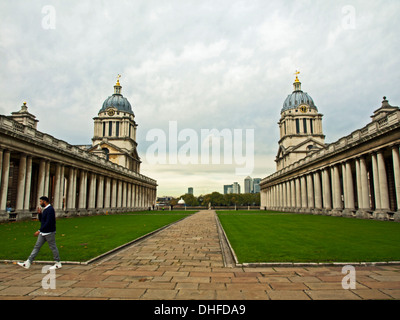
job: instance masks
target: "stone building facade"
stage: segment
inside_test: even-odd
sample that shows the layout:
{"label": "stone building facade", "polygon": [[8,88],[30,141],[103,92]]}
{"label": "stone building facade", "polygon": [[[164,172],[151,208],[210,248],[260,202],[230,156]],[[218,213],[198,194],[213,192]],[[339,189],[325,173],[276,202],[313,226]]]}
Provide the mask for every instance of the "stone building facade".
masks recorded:
{"label": "stone building facade", "polygon": [[[115,123],[121,121],[121,129],[124,118],[132,126],[131,131],[127,128],[122,130],[119,136],[102,136],[103,132],[96,124],[99,118],[95,118],[95,132],[92,145],[87,147],[75,146],[37,130],[37,121],[34,115],[29,113],[25,102],[19,112],[13,112],[11,116],[0,115],[0,221],[31,219],[36,216],[36,208],[39,204],[39,198],[44,195],[48,196],[58,216],[88,215],[92,214],[122,212],[137,210],[146,210],[155,204],[157,184],[155,180],[140,174],[140,159],[136,150],[137,145],[135,139],[136,123],[131,109],[122,109],[126,104],[109,105],[109,110],[113,110],[115,114],[122,113],[113,120],[107,119],[108,123]],[[104,111],[102,107],[98,116]]]}
{"label": "stone building facade", "polygon": [[[391,106],[385,96],[382,102],[382,106],[373,113],[370,123],[333,143],[329,144],[318,143],[318,148],[311,148],[297,161],[281,164],[277,158],[277,172],[263,179],[260,184],[261,190],[261,209],[275,210],[279,211],[305,213],[352,217],[367,219],[392,220],[400,221],[400,157],[399,153],[400,139],[400,111],[398,107]],[[290,110],[294,113],[300,114],[301,103]],[[298,139],[309,139],[299,133]]]}

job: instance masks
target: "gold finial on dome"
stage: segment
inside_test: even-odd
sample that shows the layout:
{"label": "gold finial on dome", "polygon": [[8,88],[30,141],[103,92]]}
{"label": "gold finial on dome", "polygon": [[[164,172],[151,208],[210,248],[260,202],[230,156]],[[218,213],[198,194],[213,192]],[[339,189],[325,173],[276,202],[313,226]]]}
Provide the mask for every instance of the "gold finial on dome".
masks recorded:
{"label": "gold finial on dome", "polygon": [[121,88],[122,88],[119,82],[119,78],[122,76],[119,74],[117,76],[117,81],[114,87],[114,94],[121,94]]}
{"label": "gold finial on dome", "polygon": [[298,77],[298,76],[300,73],[300,71],[296,70],[296,72],[294,73],[296,76],[296,78],[293,84],[294,86],[294,91],[301,91],[301,83]]}
{"label": "gold finial on dome", "polygon": [[119,73],[117,76],[117,81],[116,85],[120,86],[119,79],[121,76]]}
{"label": "gold finial on dome", "polygon": [[300,73],[300,71],[296,70],[297,71],[293,74],[297,76],[296,77],[295,82],[300,82],[298,78],[298,76]]}

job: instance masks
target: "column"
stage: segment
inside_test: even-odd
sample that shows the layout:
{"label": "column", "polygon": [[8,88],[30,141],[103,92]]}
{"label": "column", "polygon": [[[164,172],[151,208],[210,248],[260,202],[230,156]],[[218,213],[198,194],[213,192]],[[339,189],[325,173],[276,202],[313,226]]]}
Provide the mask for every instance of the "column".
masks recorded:
{"label": "column", "polygon": [[281,206],[281,188],[279,184],[277,186],[276,184],[276,189],[277,201],[277,205],[276,203],[277,210],[280,210]]}
{"label": "column", "polygon": [[340,180],[339,169],[338,165],[334,165],[331,170],[332,174],[332,187],[333,193],[332,191],[333,199],[333,206],[332,215],[335,216],[341,216],[342,214],[342,203],[341,194],[342,196],[341,189]]}
{"label": "column", "polygon": [[105,179],[105,195],[104,207],[108,210],[111,206],[111,178],[107,177]]}
{"label": "column", "polygon": [[[0,186],[1,188],[2,175],[2,171],[3,167],[2,162],[3,164],[3,149],[0,149]],[[0,210],[1,212],[1,207]]]}
{"label": "column", "polygon": [[123,206],[126,211],[127,205],[127,195],[128,195],[127,191],[127,187],[128,183],[127,182],[123,182]]}
{"label": "column", "polygon": [[64,208],[64,202],[63,204],[64,196],[65,178],[64,179],[65,167],[62,163],[60,173],[60,192],[59,203],[59,207],[62,211]]}
{"label": "column", "polygon": [[314,174],[314,182],[315,200],[315,209],[314,213],[318,214],[321,213],[322,207],[322,194],[321,183],[320,172],[318,171],[317,170]]}
{"label": "column", "polygon": [[24,207],[25,191],[26,175],[27,155],[23,154],[21,154],[19,165],[19,169],[17,185],[17,195],[16,206],[15,210],[18,212],[22,211]]}
{"label": "column", "polygon": [[132,186],[132,206],[134,209],[137,205],[136,198],[136,186],[134,183]]}
{"label": "column", "polygon": [[381,210],[381,202],[379,184],[379,174],[377,161],[377,157],[375,153],[373,153],[372,155],[372,159],[373,179],[374,192],[375,204],[375,211],[377,211]]}
{"label": "column", "polygon": [[77,207],[76,197],[77,195],[77,179],[78,169],[76,168],[72,168],[73,172],[73,183],[72,190],[73,188],[72,201],[72,209],[73,207],[75,211]]}
{"label": "column", "polygon": [[381,203],[380,212],[374,212],[374,218],[381,220],[388,220],[389,216],[388,212],[390,211],[389,196],[387,178],[384,158],[382,149],[381,151],[380,149],[377,154],[378,177],[379,181],[380,199]]}
{"label": "column", "polygon": [[127,183],[127,208],[131,209],[132,205],[132,187],[131,183]]}
{"label": "column", "polygon": [[67,211],[73,210],[74,208],[72,204],[72,201],[74,192],[73,187],[74,189],[74,181],[73,183],[74,177],[74,172],[73,168],[69,168],[67,187],[67,188],[66,207]]}
{"label": "column", "polygon": [[112,179],[112,186],[111,203],[111,207],[114,211],[116,209],[117,205],[117,181],[116,179]]}
{"label": "column", "polygon": [[343,216],[348,216],[353,217],[356,210],[355,209],[354,187],[353,181],[353,177],[351,167],[351,163],[352,162],[348,161],[344,164],[345,171],[344,172],[343,180],[346,181],[346,185],[344,197],[345,199],[345,208],[343,212]]}
{"label": "column", "polygon": [[104,176],[99,176],[98,178],[97,193],[96,208],[98,212],[102,212],[104,207]]}
{"label": "column", "polygon": [[86,191],[87,185],[86,176],[86,172],[82,170],[80,170],[80,178],[79,197],[79,209],[86,209]]}
{"label": "column", "polygon": [[331,211],[332,207],[331,194],[331,186],[329,176],[329,168],[325,168],[322,172],[323,184],[323,203],[324,213],[327,214]]}
{"label": "column", "polygon": [[266,189],[262,189],[261,191],[260,189],[260,210],[263,210],[267,205],[267,191]]}
{"label": "column", "polygon": [[0,212],[4,211],[6,210],[7,200],[8,187],[9,179],[10,156],[10,152],[9,150],[5,150],[3,151],[2,172],[1,180],[0,193]]}
{"label": "column", "polygon": [[96,175],[95,173],[91,173],[90,175],[89,194],[88,198],[89,202],[88,205],[88,209],[91,210],[95,208],[96,186]]}
{"label": "column", "polygon": [[394,177],[395,191],[396,197],[397,211],[394,215],[394,220],[398,222],[400,221],[400,163],[399,148],[397,145],[392,147],[393,168],[394,173]]}
{"label": "column", "polygon": [[138,194],[139,207],[142,208],[143,208],[142,199],[142,186],[140,185],[138,185],[138,191],[139,189]]}
{"label": "column", "polygon": [[23,210],[25,211],[29,211],[30,209],[30,200],[32,173],[32,157],[30,156],[27,157],[26,172],[25,190],[24,193],[25,193],[24,206]]}
{"label": "column", "polygon": [[306,212],[307,210],[307,190],[306,179],[304,175],[300,177],[301,193],[301,204],[302,212]]}
{"label": "column", "polygon": [[295,181],[293,178],[290,182],[291,192],[291,211],[293,212],[295,210],[296,204],[296,196]]}
{"label": "column", "polygon": [[56,211],[60,209],[59,205],[60,201],[59,200],[60,196],[61,174],[61,165],[60,163],[56,163],[55,173],[54,186],[54,193],[53,206]]}
{"label": "column", "polygon": [[74,192],[75,194],[74,185],[74,170],[73,168],[69,168],[68,180],[67,185],[66,205],[67,212],[68,211],[73,211],[75,208],[75,203],[73,202],[74,198]]}
{"label": "column", "polygon": [[136,203],[136,184],[133,184],[132,187],[132,208],[136,208],[137,204]]}
{"label": "column", "polygon": [[291,207],[291,188],[290,181],[287,181],[286,184],[287,195],[286,202],[286,210],[289,211]]}
{"label": "column", "polygon": [[120,210],[122,206],[122,201],[123,185],[122,181],[118,181],[118,186],[117,203],[117,208]]}
{"label": "column", "polygon": [[360,189],[361,195],[359,201],[359,208],[357,212],[356,213],[356,217],[359,218],[369,219],[370,217],[370,209],[371,211],[370,202],[369,190],[368,181],[368,176],[366,164],[366,161],[364,157],[360,157],[359,161],[360,171]]}
{"label": "column", "polygon": [[307,187],[307,191],[308,199],[307,197],[308,208],[312,209],[310,211],[312,213],[315,205],[314,196],[314,191],[312,174],[308,174],[306,177]]}
{"label": "column", "polygon": [[50,161],[47,160],[45,164],[45,180],[43,192],[42,196],[48,196],[46,197],[50,198],[49,190],[50,178]]}
{"label": "column", "polygon": [[135,191],[133,192],[135,193],[134,200],[134,207],[137,208],[139,204],[138,203],[138,187],[135,183],[134,188]]}
{"label": "column", "polygon": [[296,207],[295,209],[297,213],[300,209],[301,211],[301,203],[302,199],[301,198],[301,194],[300,179],[298,178],[297,177],[295,181],[296,197]]}
{"label": "column", "polygon": [[362,194],[361,181],[360,164],[360,160],[358,157],[355,161],[356,175],[357,197],[358,209],[360,209],[362,205]]}
{"label": "column", "polygon": [[281,200],[282,198],[281,203],[281,207],[283,211],[285,210],[287,206],[286,203],[286,183],[284,182],[282,183],[281,184],[281,193],[282,195]]}
{"label": "column", "polygon": [[40,159],[39,167],[38,180],[38,186],[36,198],[36,205],[38,208],[40,201],[40,197],[44,195],[45,195],[44,190],[45,181],[46,171],[45,173],[46,166],[46,162],[44,159]]}

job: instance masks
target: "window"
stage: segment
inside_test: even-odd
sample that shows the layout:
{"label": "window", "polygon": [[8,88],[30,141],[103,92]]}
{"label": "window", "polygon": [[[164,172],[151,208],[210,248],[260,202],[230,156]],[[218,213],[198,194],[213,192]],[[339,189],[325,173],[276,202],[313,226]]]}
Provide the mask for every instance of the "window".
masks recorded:
{"label": "window", "polygon": [[308,120],[304,118],[303,121],[303,127],[304,133],[307,133],[307,121],[305,120]]}
{"label": "window", "polygon": [[312,135],[313,133],[313,119],[310,119],[310,129]]}
{"label": "window", "polygon": [[108,129],[109,133],[108,131],[108,136],[112,136],[112,121],[109,121],[109,131]]}
{"label": "window", "polygon": [[299,119],[296,119],[296,133],[299,134],[300,132],[300,126]]}
{"label": "window", "polygon": [[102,148],[102,149],[104,152],[106,156],[106,159],[108,162],[109,158],[109,149],[105,148]]}
{"label": "window", "polygon": [[119,122],[116,122],[116,136],[119,137]]}
{"label": "window", "polygon": [[103,122],[103,138],[105,135],[105,130],[106,124],[107,123]]}

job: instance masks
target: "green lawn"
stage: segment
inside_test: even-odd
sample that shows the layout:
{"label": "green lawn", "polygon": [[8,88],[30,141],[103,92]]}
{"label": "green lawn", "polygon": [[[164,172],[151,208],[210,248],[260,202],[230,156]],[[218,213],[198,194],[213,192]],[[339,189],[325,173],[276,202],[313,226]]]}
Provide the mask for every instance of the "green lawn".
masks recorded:
{"label": "green lawn", "polygon": [[265,211],[217,211],[219,218],[240,263],[261,262],[347,262],[400,261],[400,223],[325,216],[290,214],[281,214]]}
{"label": "green lawn", "polygon": [[[190,214],[194,213],[194,211],[174,211],[172,215],[167,212],[146,211],[127,214],[107,215],[67,218],[57,219],[57,226],[56,241],[60,254],[61,260],[66,261],[86,261],[159,228],[181,219]],[[36,221],[21,221],[23,222],[4,223],[0,224],[0,260],[26,260],[32,250],[37,238],[33,237],[33,233],[40,228],[40,222]],[[52,254],[47,244],[45,244],[36,258],[36,260],[53,260]]]}

